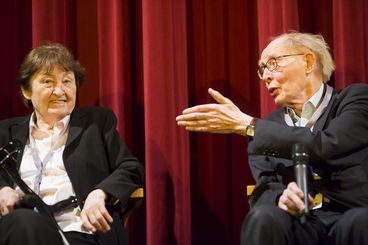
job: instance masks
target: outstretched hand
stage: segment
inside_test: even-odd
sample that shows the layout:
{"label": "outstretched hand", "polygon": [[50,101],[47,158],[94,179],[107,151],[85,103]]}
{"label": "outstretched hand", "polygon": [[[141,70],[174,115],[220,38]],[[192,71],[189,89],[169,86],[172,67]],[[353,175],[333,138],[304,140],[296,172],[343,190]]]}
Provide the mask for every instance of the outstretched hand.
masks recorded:
{"label": "outstretched hand", "polygon": [[189,131],[206,132],[227,134],[230,133],[236,133],[242,135],[246,135],[246,128],[253,118],[245,113],[241,112],[239,108],[229,99],[225,97],[217,91],[210,88],[208,92],[217,103],[198,105],[184,110],[181,115],[177,116],[176,118],[178,126],[182,126]]}

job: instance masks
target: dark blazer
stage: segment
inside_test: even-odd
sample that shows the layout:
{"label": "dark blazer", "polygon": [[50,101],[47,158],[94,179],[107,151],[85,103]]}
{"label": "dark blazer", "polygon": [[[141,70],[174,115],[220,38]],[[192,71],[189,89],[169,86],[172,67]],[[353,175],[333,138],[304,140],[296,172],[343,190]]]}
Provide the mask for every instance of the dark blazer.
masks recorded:
{"label": "dark blazer", "polygon": [[343,209],[364,206],[368,206],[368,85],[354,84],[340,91],[334,90],[332,97],[325,111],[317,121],[313,128],[313,133],[309,128],[291,127],[284,122],[284,110],[280,109],[271,114],[267,119],[258,119],[255,128],[255,137],[249,141],[248,151],[251,170],[257,184],[254,194],[251,198],[251,205],[268,204],[275,204],[288,183],[293,179],[291,155],[292,144],[299,142],[306,144],[309,152],[309,163],[315,172],[321,176],[322,180],[312,182],[311,190],[322,193],[334,203]]}
{"label": "dark blazer", "polygon": [[[127,202],[131,194],[139,187],[143,186],[144,174],[143,167],[129,151],[126,145],[120,138],[116,128],[116,118],[112,111],[98,107],[81,109],[76,107],[71,114],[69,133],[63,154],[64,165],[81,206],[82,208],[82,202],[93,189],[99,188],[111,195],[119,199],[123,207]],[[20,165],[24,147],[27,141],[29,132],[29,124],[30,116],[1,120],[0,123],[0,146],[4,146],[10,141],[19,140],[23,145],[22,150],[17,159],[18,169]],[[121,220],[117,212],[112,212],[114,220],[111,231],[105,235],[100,234],[107,241],[103,244],[120,244],[119,237],[122,231]],[[0,179],[0,186],[9,185],[13,185],[9,181],[2,177]]]}

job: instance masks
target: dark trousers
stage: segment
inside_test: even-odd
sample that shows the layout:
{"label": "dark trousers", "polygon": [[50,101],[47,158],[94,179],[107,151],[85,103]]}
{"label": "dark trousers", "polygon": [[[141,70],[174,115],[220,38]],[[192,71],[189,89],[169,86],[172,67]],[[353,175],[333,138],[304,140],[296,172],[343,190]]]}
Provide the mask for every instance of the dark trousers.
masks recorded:
{"label": "dark trousers", "polygon": [[[56,227],[48,217],[41,215],[29,209],[16,209],[16,210],[7,215],[3,216],[0,220],[0,245],[51,245],[63,245],[61,237]],[[99,244],[95,240],[93,235],[76,232],[64,232],[65,236],[71,245],[95,245]]]}
{"label": "dark trousers", "polygon": [[352,245],[368,244],[368,234],[367,230],[368,220],[368,208],[355,208],[334,216],[335,222],[326,225],[326,222],[322,222],[318,217],[312,214],[308,218],[306,224],[301,224],[298,219],[294,218],[287,213],[276,206],[272,205],[260,205],[251,209],[244,221],[241,231],[241,245],[256,245],[260,244],[265,245],[317,245],[321,244]]}

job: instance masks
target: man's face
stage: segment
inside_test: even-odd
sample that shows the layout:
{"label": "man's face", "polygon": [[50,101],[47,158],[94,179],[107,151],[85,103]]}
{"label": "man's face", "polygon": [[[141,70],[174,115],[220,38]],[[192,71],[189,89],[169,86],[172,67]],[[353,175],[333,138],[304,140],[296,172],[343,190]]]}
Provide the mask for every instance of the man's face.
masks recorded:
{"label": "man's face", "polygon": [[50,72],[43,70],[39,71],[31,78],[30,85],[30,90],[22,89],[23,94],[26,98],[31,100],[38,119],[42,119],[46,121],[57,121],[71,113],[75,106],[77,88],[74,73],[70,71],[65,71],[56,66]]}
{"label": "man's face", "polygon": [[[282,107],[290,107],[295,108],[296,105],[303,105],[312,95],[315,91],[312,91],[311,82],[308,78],[307,75],[305,51],[288,46],[285,45],[279,41],[275,40],[268,45],[263,52],[260,61],[260,65],[263,66],[268,62],[268,65],[274,65],[275,70],[271,71],[265,67],[262,77],[270,94],[273,98],[276,104]],[[274,58],[271,63],[269,60]]]}

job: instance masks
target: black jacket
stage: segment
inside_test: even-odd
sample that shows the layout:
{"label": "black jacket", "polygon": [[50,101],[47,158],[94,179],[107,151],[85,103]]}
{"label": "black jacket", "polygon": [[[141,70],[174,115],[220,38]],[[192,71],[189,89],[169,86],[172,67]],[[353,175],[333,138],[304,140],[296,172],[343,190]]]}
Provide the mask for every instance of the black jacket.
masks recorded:
{"label": "black jacket", "polygon": [[[123,206],[126,204],[134,190],[143,185],[144,175],[143,167],[129,151],[126,145],[120,138],[116,128],[116,118],[112,111],[97,107],[83,109],[77,108],[72,111],[70,122],[68,136],[63,155],[64,165],[81,206],[82,208],[82,202],[93,189],[99,188],[119,199]],[[22,150],[17,158],[18,170],[20,165],[23,151],[28,138],[30,116],[25,117],[13,118],[0,121],[0,146],[4,146],[10,141],[19,140],[23,145]],[[110,232],[105,235],[109,244],[119,244],[119,237],[122,229],[121,222],[118,213],[113,213],[114,223]],[[0,177],[0,186],[9,185],[13,185],[6,178]]]}
{"label": "black jacket", "polygon": [[258,120],[255,127],[255,137],[249,141],[248,151],[251,170],[257,184],[254,194],[251,198],[251,205],[257,205],[267,203],[275,204],[293,175],[292,171],[291,150],[293,144],[299,142],[307,145],[309,153],[309,163],[315,172],[321,176],[323,180],[311,182],[311,190],[322,193],[334,203],[346,209],[354,207],[368,206],[368,85],[354,84],[340,91],[334,90],[332,97],[325,111],[314,125],[312,133],[309,128],[287,126],[284,120],[284,110],[280,109],[272,113],[268,118]]}

